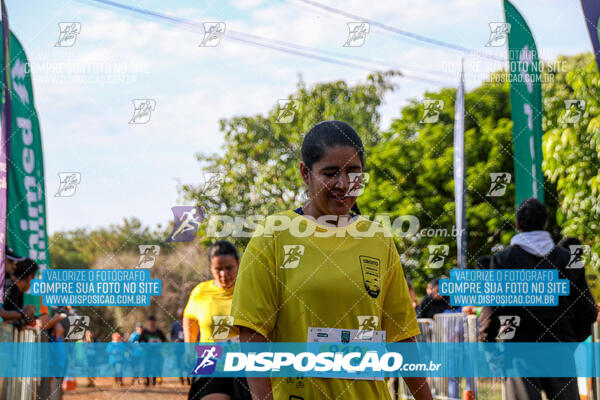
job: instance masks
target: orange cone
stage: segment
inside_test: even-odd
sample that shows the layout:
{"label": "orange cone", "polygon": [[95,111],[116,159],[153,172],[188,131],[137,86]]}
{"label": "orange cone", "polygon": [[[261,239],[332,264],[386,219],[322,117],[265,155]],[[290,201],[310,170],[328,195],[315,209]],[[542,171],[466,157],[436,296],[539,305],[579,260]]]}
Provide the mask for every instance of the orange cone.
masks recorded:
{"label": "orange cone", "polygon": [[476,398],[472,390],[464,390],[462,399],[465,400],[476,400]]}
{"label": "orange cone", "polygon": [[63,381],[62,387],[63,391],[72,391],[76,389],[77,387],[77,383],[76,378],[66,377]]}

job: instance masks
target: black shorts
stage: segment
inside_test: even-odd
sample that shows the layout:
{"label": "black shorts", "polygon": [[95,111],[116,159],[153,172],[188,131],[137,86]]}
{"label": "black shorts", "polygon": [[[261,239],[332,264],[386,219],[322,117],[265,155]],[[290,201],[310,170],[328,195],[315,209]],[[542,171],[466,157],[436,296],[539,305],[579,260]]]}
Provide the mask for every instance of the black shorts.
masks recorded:
{"label": "black shorts", "polygon": [[200,400],[204,396],[211,394],[218,393],[224,394],[229,396],[234,400],[252,400],[247,381],[244,377],[228,377],[222,378],[198,377],[194,377],[188,396],[188,400]]}

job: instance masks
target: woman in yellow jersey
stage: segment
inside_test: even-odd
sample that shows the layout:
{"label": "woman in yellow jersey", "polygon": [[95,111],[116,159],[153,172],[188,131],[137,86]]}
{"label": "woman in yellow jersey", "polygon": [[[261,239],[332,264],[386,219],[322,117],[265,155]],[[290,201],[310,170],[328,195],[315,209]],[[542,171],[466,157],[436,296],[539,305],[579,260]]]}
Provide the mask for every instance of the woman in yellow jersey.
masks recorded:
{"label": "woman in yellow jersey", "polygon": [[[308,187],[309,199],[305,206],[268,217],[261,235],[255,232],[244,253],[234,293],[231,313],[240,332],[240,340],[244,342],[313,342],[315,332],[328,331],[349,340],[348,331],[359,332],[367,326],[388,342],[413,341],[419,330],[397,250],[390,233],[382,226],[361,217],[356,202],[365,162],[362,142],[357,134],[346,122],[326,121],[316,125],[306,134],[302,146],[301,176]],[[391,399],[389,391],[384,380],[316,378],[247,378],[254,398],[263,400],[354,399]],[[424,378],[404,378],[415,399],[432,399],[430,390]],[[292,221],[284,229],[281,221]],[[278,219],[277,226],[268,222]]]}
{"label": "woman in yellow jersey", "polygon": [[[217,241],[209,249],[209,263],[213,279],[198,284],[191,293],[183,315],[184,341],[193,343],[202,342],[234,341],[239,339],[239,331],[233,324],[233,319],[230,314],[233,290],[238,272],[239,256],[236,247],[228,241]],[[195,378],[189,392],[189,400],[208,400],[251,399],[246,380],[242,378]]]}

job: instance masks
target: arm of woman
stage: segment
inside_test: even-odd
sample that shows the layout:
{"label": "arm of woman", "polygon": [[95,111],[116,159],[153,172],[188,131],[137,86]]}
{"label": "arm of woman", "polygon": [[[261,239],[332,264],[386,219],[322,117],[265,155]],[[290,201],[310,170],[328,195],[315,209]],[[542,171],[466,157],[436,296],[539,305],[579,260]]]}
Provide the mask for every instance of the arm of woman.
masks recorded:
{"label": "arm of woman", "polygon": [[[413,396],[415,400],[432,400],[433,398],[428,384],[425,377],[403,377],[404,381],[408,387]],[[400,342],[415,342],[415,338],[411,337],[403,340]]]}
{"label": "arm of woman", "polygon": [[199,328],[197,320],[184,316],[182,321],[184,340],[187,343],[196,343],[200,341],[199,332]]}
{"label": "arm of woman", "polygon": [[[248,377],[247,380],[252,396],[253,400],[273,400],[271,382],[269,377],[254,377],[252,378]],[[267,342],[265,337],[253,330],[239,325],[240,333],[240,342],[248,343]]]}
{"label": "arm of woman", "polygon": [[0,307],[0,318],[6,321],[8,321],[17,320],[22,318],[22,315],[17,311],[12,311],[3,309],[5,308]]}

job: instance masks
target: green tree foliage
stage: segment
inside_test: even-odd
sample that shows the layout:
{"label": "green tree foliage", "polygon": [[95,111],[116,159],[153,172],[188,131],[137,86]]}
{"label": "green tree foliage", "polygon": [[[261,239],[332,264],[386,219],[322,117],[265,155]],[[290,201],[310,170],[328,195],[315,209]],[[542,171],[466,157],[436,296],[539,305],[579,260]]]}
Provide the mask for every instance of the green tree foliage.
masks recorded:
{"label": "green tree foliage", "polygon": [[[444,101],[438,121],[434,123],[423,123],[424,104],[415,100],[401,110],[401,117],[394,120],[389,129],[384,132],[381,142],[371,150],[368,166],[373,177],[364,196],[359,200],[370,213],[389,212],[392,219],[402,215],[413,215],[419,219],[419,232],[415,235],[400,237],[398,242],[407,275],[415,279],[421,288],[428,279],[448,273],[449,269],[456,267],[456,240],[453,165],[453,136],[455,89],[444,89],[438,92],[425,94],[425,99]],[[508,186],[504,195],[498,197],[488,196],[491,184],[490,172],[507,172],[513,175],[512,126],[510,111],[510,88],[504,70],[492,75],[487,82],[465,95],[465,128],[467,236],[467,267],[474,267],[479,257],[491,254],[494,246],[498,244],[507,245],[515,232],[514,182]],[[545,192],[550,216],[549,229],[557,240],[560,236],[560,230],[554,218],[557,201],[556,189],[552,182],[546,182]],[[449,245],[450,253],[441,269],[428,268],[429,245]]]}
{"label": "green tree foliage", "polygon": [[116,331],[123,334],[132,332],[136,322],[145,323],[147,316],[151,314],[155,315],[161,328],[167,333],[170,326],[177,318],[177,308],[185,306],[190,293],[194,286],[209,278],[207,257],[204,247],[195,243],[164,243],[170,232],[170,226],[163,229],[159,226],[153,230],[145,226],[136,218],[124,219],[121,224],[111,225],[107,228],[89,229],[81,229],[55,233],[50,238],[51,267],[60,269],[73,268],[81,269],[96,268],[131,268],[136,265],[140,257],[138,244],[160,244],[160,253],[151,272],[153,279],[160,279],[162,283],[162,295],[152,297],[150,307],[76,307],[79,313],[91,317],[91,327],[99,341],[110,341],[111,334]]}
{"label": "green tree foliage", "polygon": [[[421,123],[425,106],[419,101],[413,101],[401,110],[401,117],[393,121],[390,128],[383,135],[383,141],[370,152],[368,166],[373,178],[360,202],[369,213],[389,212],[392,219],[402,215],[411,215],[418,218],[419,230],[416,235],[400,237],[398,241],[407,274],[418,281],[421,285],[432,277],[440,275],[455,265],[455,217],[453,169],[453,130],[455,89],[444,89],[436,93],[425,93],[425,99],[444,101],[437,123]],[[514,186],[510,186],[503,197],[486,197],[490,186],[490,172],[512,172],[512,124],[510,118],[508,86],[504,84],[486,84],[465,95],[465,134],[467,203],[468,261],[469,265],[479,256],[489,254],[493,245],[515,230],[511,221],[514,208]],[[425,268],[430,254],[428,246],[446,244],[452,249],[442,269],[436,270]]]}
{"label": "green tree foliage", "polygon": [[[139,253],[138,244],[160,244],[169,235],[158,226],[156,230],[151,231],[149,227],[145,227],[137,218],[125,218],[122,224],[116,225],[111,225],[107,228],[90,229],[84,228],[63,232],[57,232],[50,236],[50,251],[51,267],[63,269],[68,268],[90,268],[98,258],[103,256],[125,252]],[[163,246],[162,251],[170,252],[171,246]]]}
{"label": "green tree foliage", "polygon": [[[544,139],[544,170],[546,178],[557,185],[560,206],[557,212],[557,220],[566,236],[575,236],[591,247],[587,272],[588,280],[597,299],[600,298],[600,286],[596,274],[600,265],[600,112],[600,78],[593,54],[583,54],[573,57],[562,57],[558,58],[559,71],[569,71],[565,73],[557,72],[557,78],[545,98],[546,132]],[[579,110],[575,107],[566,108],[565,100],[576,100],[585,102],[584,110]]]}

